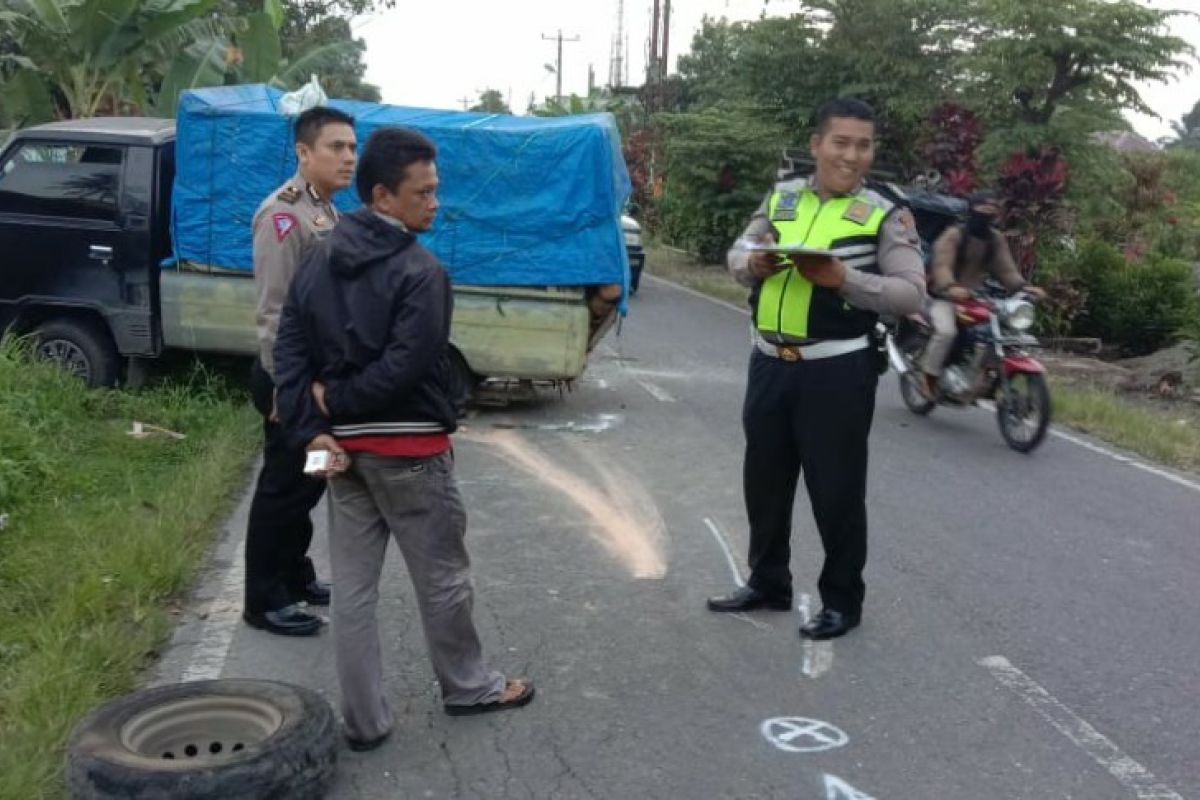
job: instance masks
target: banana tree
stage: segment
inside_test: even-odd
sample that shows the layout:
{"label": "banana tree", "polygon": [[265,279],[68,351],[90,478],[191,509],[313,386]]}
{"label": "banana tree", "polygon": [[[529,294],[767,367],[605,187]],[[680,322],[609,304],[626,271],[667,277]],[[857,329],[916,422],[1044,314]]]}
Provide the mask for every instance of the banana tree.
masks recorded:
{"label": "banana tree", "polygon": [[0,15],[23,60],[21,69],[11,71],[0,86],[0,94],[29,117],[18,122],[33,122],[39,117],[85,117],[101,113],[115,113],[145,104],[147,94],[162,80],[163,68],[202,42],[222,39],[226,25],[207,16],[218,0],[0,0]]}

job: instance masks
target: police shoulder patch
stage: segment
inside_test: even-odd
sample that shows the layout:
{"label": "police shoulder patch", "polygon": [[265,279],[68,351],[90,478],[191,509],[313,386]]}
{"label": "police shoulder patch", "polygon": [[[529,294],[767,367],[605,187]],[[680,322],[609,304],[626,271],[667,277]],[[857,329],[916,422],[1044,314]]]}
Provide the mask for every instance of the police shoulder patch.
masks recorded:
{"label": "police shoulder patch", "polygon": [[301,198],[301,190],[294,186],[288,185],[277,194],[277,199],[289,204],[294,204]]}
{"label": "police shoulder patch", "polygon": [[870,219],[873,208],[868,202],[857,200],[850,204],[843,216],[844,219],[860,224],[864,224]]}

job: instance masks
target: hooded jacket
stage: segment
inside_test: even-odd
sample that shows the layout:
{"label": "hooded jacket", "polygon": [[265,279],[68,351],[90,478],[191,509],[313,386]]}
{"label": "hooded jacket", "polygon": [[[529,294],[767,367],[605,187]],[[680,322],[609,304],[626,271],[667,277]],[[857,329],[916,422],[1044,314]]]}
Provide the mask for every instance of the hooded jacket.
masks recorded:
{"label": "hooded jacket", "polygon": [[[447,273],[434,256],[403,227],[383,219],[366,207],[343,216],[325,242],[306,258],[294,279],[282,314],[275,351],[277,403],[289,440],[301,447],[321,433],[331,433],[339,439],[366,436],[450,433],[456,428],[453,369],[448,356],[453,298]],[[329,418],[322,415],[310,391],[314,380],[325,384]]]}

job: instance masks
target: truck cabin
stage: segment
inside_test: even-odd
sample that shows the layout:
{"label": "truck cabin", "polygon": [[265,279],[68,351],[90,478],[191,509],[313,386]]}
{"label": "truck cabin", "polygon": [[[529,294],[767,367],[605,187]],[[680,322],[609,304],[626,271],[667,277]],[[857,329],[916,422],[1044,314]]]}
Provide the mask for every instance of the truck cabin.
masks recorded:
{"label": "truck cabin", "polygon": [[4,253],[0,291],[0,331],[34,335],[40,352],[93,373],[81,376],[93,384],[111,383],[118,377],[123,357],[158,355],[162,345],[157,307],[158,265],[171,254],[170,227],[171,190],[174,176],[174,121],[145,118],[99,118],[51,123],[23,130],[11,137],[0,152],[0,252]]}

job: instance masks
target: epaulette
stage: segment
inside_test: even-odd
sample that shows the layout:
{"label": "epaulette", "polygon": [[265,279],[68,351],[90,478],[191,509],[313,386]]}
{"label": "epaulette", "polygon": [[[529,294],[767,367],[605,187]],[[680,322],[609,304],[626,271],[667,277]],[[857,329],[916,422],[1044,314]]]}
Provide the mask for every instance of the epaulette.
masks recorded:
{"label": "epaulette", "polygon": [[294,186],[288,185],[276,195],[277,199],[289,204],[295,204],[300,198],[302,194],[301,190]]}

